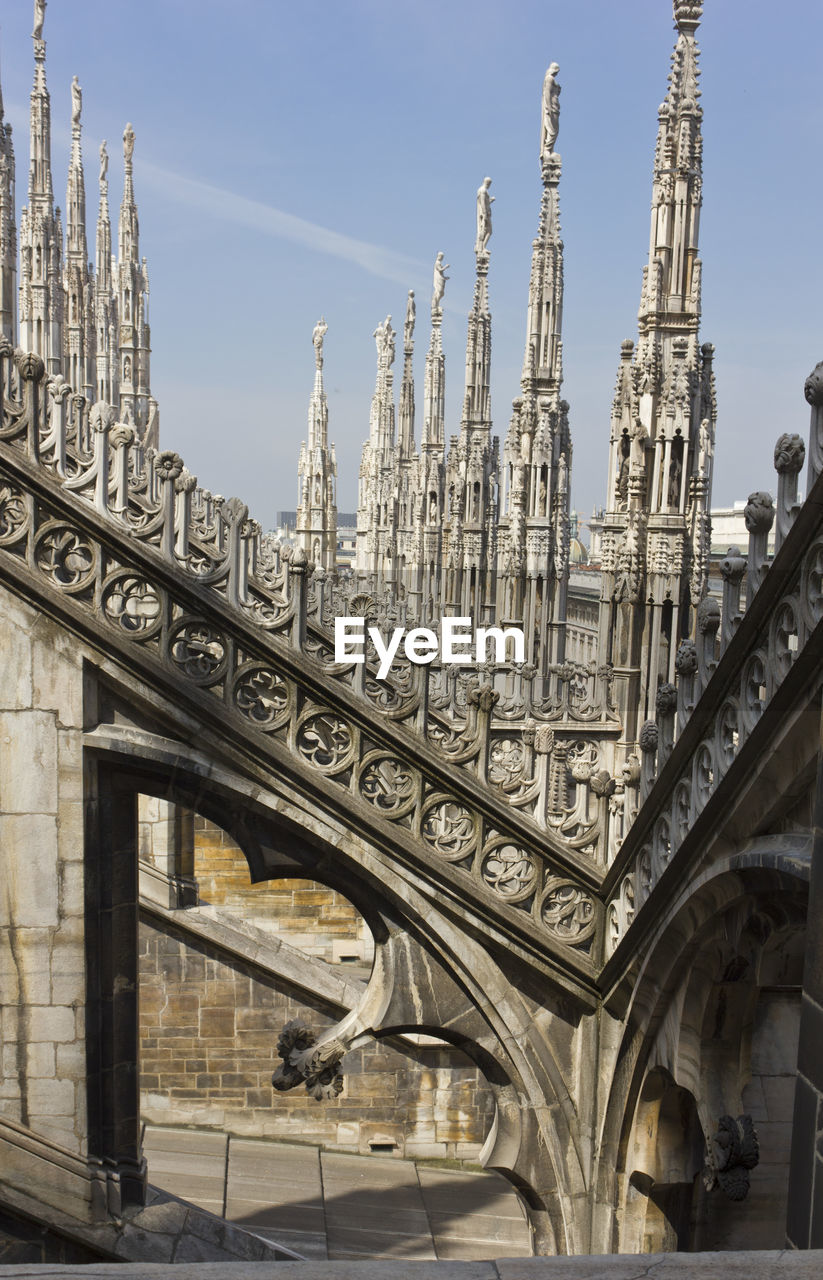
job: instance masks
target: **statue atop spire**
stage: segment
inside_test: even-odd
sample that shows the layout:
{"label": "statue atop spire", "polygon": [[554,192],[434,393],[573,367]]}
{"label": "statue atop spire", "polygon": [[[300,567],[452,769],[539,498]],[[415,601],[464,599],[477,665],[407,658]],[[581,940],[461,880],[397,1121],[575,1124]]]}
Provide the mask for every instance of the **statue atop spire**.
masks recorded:
{"label": "statue atop spire", "polygon": [[488,253],[488,243],[492,233],[492,226],[491,203],[495,200],[495,196],[490,196],[489,189],[492,181],[490,177],[485,177],[477,193],[477,234],[475,246],[475,254],[484,255]]}
{"label": "statue atop spire", "polygon": [[123,146],[124,162],[128,171],[131,167],[132,163],[135,139],[135,134],[133,129],[131,123],[127,123],[126,127],[123,134]]}
{"label": "statue atop spire", "polygon": [[317,371],[323,369],[323,343],[328,327],[323,316],[314,327],[312,335],[312,340],[315,351],[315,363]]}
{"label": "statue atop spire", "polygon": [[404,326],[404,352],[412,347],[416,313],[415,299],[413,290],[409,290],[407,304]]}
{"label": "statue atop spire", "polygon": [[545,160],[554,153],[559,129],[559,97],[562,87],[556,82],[556,77],[559,71],[559,65],[553,61],[548,68],[544,79],[542,95],[542,126],[540,152],[541,160]]}
{"label": "statue atop spire", "polygon": [[109,157],[108,157],[106,140],[104,139],[100,145],[99,154],[100,159],[99,182],[101,189],[104,183],[107,185],[107,177]]}
{"label": "statue atop spire", "polygon": [[34,26],[32,34],[32,38],[36,41],[43,43],[43,29],[45,16],[46,0],[35,0],[34,5]]}
{"label": "statue atop spire", "polygon": [[444,254],[441,250],[437,255],[434,267],[433,278],[432,313],[436,311],[442,312],[442,302],[445,290],[445,285],[449,277],[445,275],[445,271],[449,268],[449,264],[443,262]]}
{"label": "statue atop spire", "polygon": [[395,356],[395,334],[391,325],[391,318],[389,314],[383,323],[378,325],[373,335],[376,341],[378,360],[378,377],[381,372],[386,373],[394,362]]}
{"label": "statue atop spire", "polygon": [[71,87],[72,111],[71,121],[72,123],[72,131],[79,130],[82,107],[82,90],[77,76],[75,75],[72,80]]}

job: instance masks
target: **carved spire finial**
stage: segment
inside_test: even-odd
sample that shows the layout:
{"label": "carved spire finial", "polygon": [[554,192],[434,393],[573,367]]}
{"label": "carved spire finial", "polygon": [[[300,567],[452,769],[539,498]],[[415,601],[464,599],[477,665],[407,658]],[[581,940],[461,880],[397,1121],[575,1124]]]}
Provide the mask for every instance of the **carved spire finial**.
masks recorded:
{"label": "carved spire finial", "polygon": [[674,19],[678,30],[687,33],[694,32],[699,25],[702,17],[702,0],[673,0]]}

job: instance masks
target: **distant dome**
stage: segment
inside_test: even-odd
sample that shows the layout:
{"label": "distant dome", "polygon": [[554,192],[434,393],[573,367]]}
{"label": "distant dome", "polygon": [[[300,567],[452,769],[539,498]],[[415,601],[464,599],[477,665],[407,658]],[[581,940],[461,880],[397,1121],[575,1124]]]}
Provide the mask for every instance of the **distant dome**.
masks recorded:
{"label": "distant dome", "polygon": [[573,564],[587,564],[589,560],[588,550],[578,538],[571,538],[570,543],[570,562]]}

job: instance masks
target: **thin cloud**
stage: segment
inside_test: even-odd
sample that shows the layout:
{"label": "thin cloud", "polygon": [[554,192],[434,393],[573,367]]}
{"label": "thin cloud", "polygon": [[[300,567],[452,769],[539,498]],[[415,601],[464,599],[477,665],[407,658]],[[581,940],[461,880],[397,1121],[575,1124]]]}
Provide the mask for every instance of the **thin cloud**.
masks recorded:
{"label": "thin cloud", "polygon": [[358,240],[265,204],[198,180],[186,177],[142,160],[139,166],[140,180],[146,179],[161,188],[164,193],[181,203],[191,204],[215,217],[354,263],[373,275],[408,286],[409,279],[419,275],[425,268],[420,262],[382,247]]}

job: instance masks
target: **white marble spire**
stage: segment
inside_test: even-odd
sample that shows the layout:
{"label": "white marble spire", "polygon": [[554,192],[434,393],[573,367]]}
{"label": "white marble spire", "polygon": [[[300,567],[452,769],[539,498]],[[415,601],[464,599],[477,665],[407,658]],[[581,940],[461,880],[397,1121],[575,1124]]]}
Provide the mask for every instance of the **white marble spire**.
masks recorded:
{"label": "white marble spire", "polygon": [[71,126],[72,138],[66,197],[66,252],[64,264],[64,284],[66,305],[64,330],[67,381],[90,401],[94,399],[96,382],[95,333],[93,298],[93,284],[89,266],[86,226],[86,203],[81,141],[82,90],[75,75],[71,88],[72,110]]}
{"label": "white marble spire", "polygon": [[20,343],[24,349],[35,351],[43,357],[50,373],[61,373],[63,359],[63,296],[61,263],[63,239],[59,211],[54,209],[50,138],[50,100],[46,80],[45,60],[46,44],[42,35],[45,5],[41,0],[36,1],[33,33],[35,68],[30,104],[30,159],[27,207],[22,210],[20,224],[21,264],[19,302]]}
{"label": "white marble spire", "polygon": [[16,329],[17,239],[15,197],[15,159],[12,138],[12,125],[4,121],[2,94],[0,89],[0,332],[7,340],[14,341]]}
{"label": "white marble spire", "polygon": [[298,467],[299,483],[299,499],[296,520],[297,542],[304,549],[310,562],[328,572],[333,572],[336,564],[337,531],[336,484],[337,473],[334,446],[328,444],[328,404],[323,382],[324,342],[328,326],[323,316],[313,329],[312,339],[315,355],[315,373],[308,413],[308,443],[302,443]]}
{"label": "white marble spire", "polygon": [[697,251],[702,195],[702,147],[698,52],[695,36],[703,5],[692,0],[673,0],[677,33],[667,94],[658,111],[658,132],[654,158],[649,253],[642,280],[637,344],[624,341],[612,412],[608,495],[603,540],[604,583],[600,625],[600,660],[614,660],[627,671],[622,692],[626,712],[639,710],[639,721],[653,715],[657,685],[673,680],[679,640],[693,631],[695,607],[706,590],[711,449],[700,449],[700,436],[713,440],[716,415],[710,344],[700,345],[698,335],[701,307],[701,264]]}

